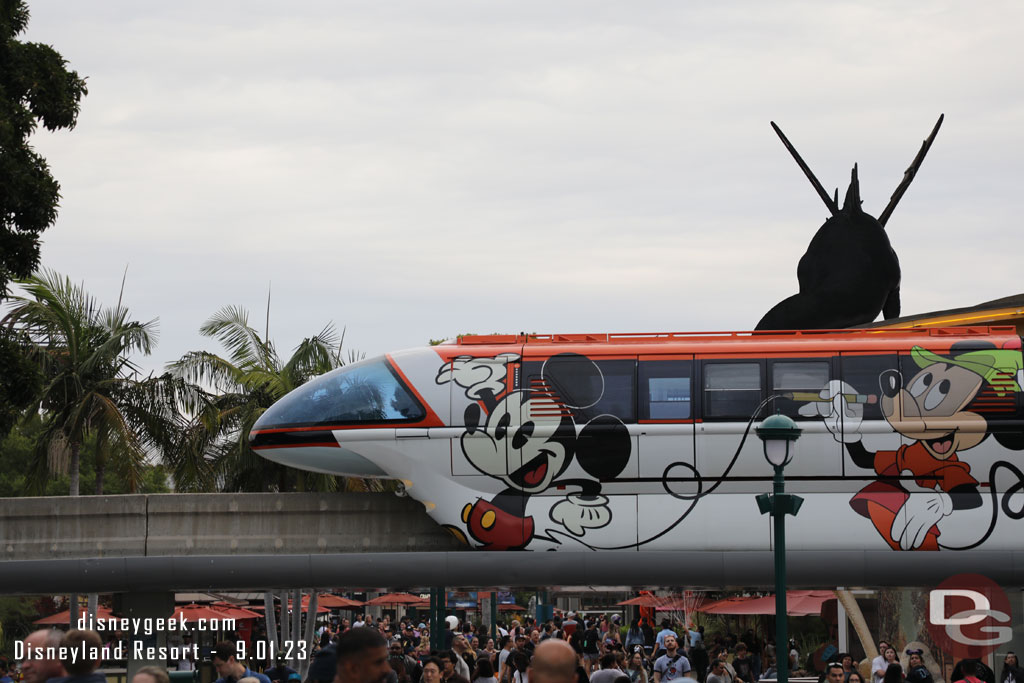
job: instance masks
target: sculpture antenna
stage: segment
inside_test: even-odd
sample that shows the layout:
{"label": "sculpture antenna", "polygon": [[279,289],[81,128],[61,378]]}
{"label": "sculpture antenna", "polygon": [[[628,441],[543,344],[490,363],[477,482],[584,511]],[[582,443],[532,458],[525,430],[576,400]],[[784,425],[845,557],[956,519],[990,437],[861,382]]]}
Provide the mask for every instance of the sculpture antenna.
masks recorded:
{"label": "sculpture antenna", "polygon": [[785,146],[813,186],[833,216],[837,214],[839,210],[837,201],[833,201],[796,150],[781,130],[774,122],[769,122]]}
{"label": "sculpture antenna", "polygon": [[928,138],[924,140],[920,149],[911,164],[904,173],[903,179],[891,197],[886,209],[879,215],[878,219],[883,228],[898,203],[912,182],[930,147],[944,119],[944,114],[941,114]]}
{"label": "sculpture antenna", "polygon": [[860,212],[862,202],[859,192],[859,188],[858,165],[854,164],[851,174],[851,181],[846,195],[844,200],[843,211],[846,213],[853,213]]}

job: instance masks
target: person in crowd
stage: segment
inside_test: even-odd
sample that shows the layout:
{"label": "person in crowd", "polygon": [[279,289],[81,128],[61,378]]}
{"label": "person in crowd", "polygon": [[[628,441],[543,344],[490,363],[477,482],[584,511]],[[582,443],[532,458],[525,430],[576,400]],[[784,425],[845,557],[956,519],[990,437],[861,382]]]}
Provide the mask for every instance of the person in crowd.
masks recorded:
{"label": "person in crowd", "polygon": [[529,639],[526,643],[526,647],[531,655],[535,650],[541,639],[541,634],[539,630],[533,629],[529,635]]}
{"label": "person in crowd", "polygon": [[863,677],[860,672],[855,669],[849,673],[847,677],[847,683],[865,683]]}
{"label": "person in crowd", "polygon": [[564,641],[551,638],[537,645],[532,659],[527,669],[525,679],[537,683],[575,683],[576,654],[571,647]]}
{"label": "person in crowd", "polygon": [[[45,683],[47,679],[66,676],[67,672],[58,658],[42,658],[28,657],[21,662],[22,679],[24,683]],[[42,629],[30,633],[23,641],[26,652],[30,649],[42,648],[45,654],[46,648],[54,648],[59,647],[64,634],[56,629]]]}
{"label": "person in crowd", "polygon": [[400,660],[389,658],[388,663],[392,670],[386,677],[386,683],[412,683],[412,682],[403,664]]}
{"label": "person in crowd", "polygon": [[144,666],[139,669],[131,679],[131,683],[170,683],[170,678],[166,670],[160,667],[154,666]]}
{"label": "person in crowd", "polygon": [[931,673],[924,664],[923,654],[923,650],[919,649],[907,649],[908,661],[906,669],[906,681],[909,683],[933,683],[933,678]]}
{"label": "person in crowd", "polygon": [[735,681],[738,683],[751,683],[755,680],[753,668],[753,661],[750,657],[745,643],[740,642],[736,645],[735,652],[735,656],[732,662],[733,669],[735,672]]}
{"label": "person in crowd", "polygon": [[478,654],[478,660],[481,658],[486,658],[491,660],[493,669],[494,659],[497,652],[495,648],[495,642],[493,638],[487,638],[485,646]]}
{"label": "person in crowd", "polygon": [[[455,635],[452,640],[452,650],[460,656],[466,666],[464,673],[464,677],[468,679],[473,668],[475,668],[476,653],[471,646],[469,641],[465,635]],[[460,666],[460,673],[463,671]]]}
{"label": "person in crowd", "polygon": [[589,620],[586,624],[586,629],[582,635],[582,642],[583,666],[587,670],[588,676],[592,675],[599,659],[601,638],[597,626],[593,620]]}
{"label": "person in crowd", "polygon": [[591,683],[613,683],[623,672],[619,670],[617,666],[618,662],[614,652],[608,652],[601,656],[599,662],[600,666],[600,670],[593,672],[590,676]]}
{"label": "person in crowd", "polygon": [[878,656],[872,659],[871,670],[873,683],[880,683],[887,667],[885,655],[886,650],[890,647],[888,641],[883,639],[878,641]]}
{"label": "person in crowd", "polygon": [[631,683],[648,683],[647,673],[642,645],[637,645],[638,650],[635,650],[628,656],[626,672],[629,677]]}
{"label": "person in crowd", "polygon": [[512,683],[528,683],[528,669],[531,657],[526,652],[522,651],[516,651],[512,656],[514,671],[512,677]]}
{"label": "person in crowd", "polygon": [[983,662],[978,659],[964,659],[957,663],[950,678],[953,683],[960,683],[960,681],[966,681],[969,683],[994,683],[995,679],[994,672]]}
{"label": "person in crowd", "polygon": [[735,680],[736,676],[736,672],[729,660],[729,649],[723,645],[714,650],[712,656],[712,660],[717,659],[722,661],[731,680]]}
{"label": "person in crowd", "polygon": [[1018,658],[1014,652],[1007,652],[1004,658],[1002,671],[1000,677],[1000,683],[1024,683],[1024,672],[1018,663]]}
{"label": "person in crowd", "polygon": [[844,683],[847,683],[851,672],[855,671],[852,654],[847,653],[839,653],[836,657],[836,659],[842,666],[844,674]]}
{"label": "person in crowd", "polygon": [[498,675],[499,683],[508,683],[511,677],[511,663],[509,659],[514,646],[514,642],[511,636],[505,635],[501,637],[501,649],[498,654]]}
{"label": "person in crowd", "polygon": [[[413,683],[417,683],[421,677],[422,673],[422,667],[419,661],[415,658],[406,654],[402,642],[397,639],[393,639],[389,645],[389,661],[393,663],[396,662],[404,668],[407,678]],[[399,676],[399,680],[402,681],[402,676]]]}
{"label": "person in crowd", "polygon": [[271,683],[271,679],[264,674],[254,672],[237,660],[236,646],[234,642],[226,641],[221,641],[214,647],[211,659],[219,677],[215,683],[237,683],[243,678],[251,677],[256,679],[261,683]]}
{"label": "person in crowd", "polygon": [[664,619],[661,623],[662,630],[657,635],[655,641],[655,655],[660,656],[661,651],[666,649],[664,643],[665,638],[670,635],[678,640],[678,636],[676,633],[671,627],[671,623],[668,619]]}
{"label": "person in crowd", "polygon": [[639,619],[635,618],[630,622],[630,626],[627,632],[625,642],[625,648],[627,652],[632,652],[635,645],[644,646],[644,636],[639,624]]}
{"label": "person in crowd", "polygon": [[652,657],[656,644],[656,636],[648,618],[642,618],[640,621],[640,628],[644,635],[645,650],[648,657]]}
{"label": "person in crowd", "polygon": [[387,642],[377,630],[369,627],[354,627],[340,636],[336,646],[337,676],[334,683],[383,683],[394,673],[389,663]]}
{"label": "person in crowd", "polygon": [[903,676],[903,667],[899,660],[897,652],[895,648],[889,645],[883,652],[884,662],[887,674],[889,668],[892,664],[896,664],[900,665],[901,676]]}
{"label": "person in crowd", "polygon": [[[97,671],[102,661],[102,654],[95,659],[85,658],[74,659],[69,658],[63,661],[63,665],[68,675],[61,679],[61,683],[106,683],[106,675]],[[73,629],[67,632],[61,641],[60,646],[68,651],[75,650],[88,652],[93,651],[100,652],[103,645],[101,637],[96,631],[90,630]]]}
{"label": "person in crowd", "polygon": [[446,683],[469,683],[469,673],[468,668],[464,660],[454,650],[446,650],[439,655],[444,666],[442,673],[442,680]]}
{"label": "person in crowd", "polygon": [[493,667],[489,659],[485,657],[478,658],[471,683],[497,683]]}
{"label": "person in crowd", "polygon": [[421,683],[441,683],[442,679],[442,673],[445,666],[440,658],[431,656],[422,662],[422,674]]}
{"label": "person in crowd", "polygon": [[14,683],[13,678],[9,675],[10,667],[6,659],[0,658],[0,683]]}
{"label": "person in crowd", "polygon": [[307,672],[307,679],[306,683],[331,683],[335,678],[337,671],[336,644],[332,643],[326,647],[319,650],[314,655]]}
{"label": "person in crowd", "polygon": [[687,655],[693,670],[693,674],[698,681],[703,681],[710,666],[710,659],[702,636],[690,649]]}
{"label": "person in crowd", "polygon": [[883,678],[883,683],[903,683],[904,677],[902,665],[898,661],[889,663]]}
{"label": "person in crowd", "polygon": [[654,670],[654,683],[665,683],[683,677],[691,671],[691,666],[688,659],[679,651],[677,638],[673,635],[666,635],[663,641],[665,653],[655,661]]}
{"label": "person in crowd", "polygon": [[706,683],[732,683],[732,678],[725,666],[724,660],[718,659],[714,659],[711,663],[711,669],[706,679]]}
{"label": "person in crowd", "polygon": [[270,679],[271,683],[285,683],[289,680],[289,675],[297,672],[285,664],[283,655],[278,654],[276,658],[275,665],[262,673]]}
{"label": "person in crowd", "polygon": [[844,683],[845,675],[842,664],[839,662],[831,662],[826,665],[825,679],[827,683]]}

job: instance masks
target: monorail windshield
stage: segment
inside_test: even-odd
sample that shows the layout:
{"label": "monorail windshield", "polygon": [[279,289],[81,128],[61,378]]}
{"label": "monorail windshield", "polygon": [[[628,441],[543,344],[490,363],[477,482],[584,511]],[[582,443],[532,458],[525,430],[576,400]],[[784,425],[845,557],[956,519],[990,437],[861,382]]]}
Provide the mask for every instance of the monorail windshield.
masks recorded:
{"label": "monorail windshield", "polygon": [[383,356],[339,368],[314,379],[288,394],[265,412],[254,426],[254,430],[291,427],[345,425],[360,423],[395,423],[416,422],[425,418],[425,410],[397,375]]}

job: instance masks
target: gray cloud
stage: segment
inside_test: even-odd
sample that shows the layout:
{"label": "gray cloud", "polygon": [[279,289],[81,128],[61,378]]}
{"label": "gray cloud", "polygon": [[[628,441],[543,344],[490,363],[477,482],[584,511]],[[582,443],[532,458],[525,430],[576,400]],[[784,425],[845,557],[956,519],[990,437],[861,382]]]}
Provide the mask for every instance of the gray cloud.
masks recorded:
{"label": "gray cloud", "polygon": [[196,332],[202,320],[224,304],[247,305],[261,321],[268,282],[273,281],[272,333],[286,349],[333,318],[354,346],[376,353],[466,331],[628,331],[750,328],[772,304],[796,290],[795,265],[825,211],[767,125],[777,120],[827,186],[845,189],[853,162],[859,162],[866,209],[880,212],[940,112],[948,119],[921,173],[888,226],[904,268],[903,307],[910,313],[971,303],[1019,292],[1019,236],[1022,96],[1012,84],[1022,53],[1018,32],[1024,8],[1016,3],[842,3],[582,2],[62,3],[33,1],[29,39],[52,43],[90,83],[78,129],[35,139],[64,186],[59,223],[45,234],[44,261],[113,302],[125,263],[130,263],[127,300],[139,318],[161,317],[162,343],[146,367],[158,367],[188,350],[208,345]]}

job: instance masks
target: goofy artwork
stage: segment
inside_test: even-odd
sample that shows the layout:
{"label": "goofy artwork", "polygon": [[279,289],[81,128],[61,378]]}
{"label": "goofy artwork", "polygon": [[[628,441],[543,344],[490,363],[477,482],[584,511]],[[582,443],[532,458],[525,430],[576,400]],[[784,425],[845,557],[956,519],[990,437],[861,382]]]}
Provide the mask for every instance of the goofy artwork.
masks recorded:
{"label": "goofy artwork", "polygon": [[[1019,338],[1013,348],[996,348],[990,343],[963,342],[953,345],[946,356],[915,346],[910,352],[914,373],[907,377],[897,369],[884,370],[879,377],[882,416],[905,443],[896,450],[869,451],[862,442],[863,405],[846,401],[858,391],[845,381],[833,380],[820,392],[821,401],[801,406],[801,415],[822,417],[836,440],[843,443],[852,462],[859,467],[873,469],[877,478],[856,494],[849,503],[857,513],[871,520],[881,537],[893,550],[937,550],[944,546],[939,542],[943,522],[959,512],[980,508],[983,504],[980,484],[969,463],[960,459],[959,454],[975,447],[992,435],[1004,448],[1022,449],[1020,433],[990,431],[984,411],[994,400],[1011,398],[1024,387],[1024,369]],[[1016,470],[1008,463],[995,463],[993,472],[1001,465]]]}
{"label": "goofy artwork", "polygon": [[[520,357],[516,354],[503,354],[493,357],[460,356],[442,367],[435,378],[437,384],[455,383],[472,402],[466,407],[460,445],[463,456],[477,471],[502,482],[506,488],[490,499],[479,498],[464,505],[461,516],[470,538],[483,550],[524,549],[537,537],[559,542],[545,534],[526,507],[534,496],[550,490],[567,491],[549,508],[548,517],[559,529],[579,539],[589,530],[608,526],[613,520],[608,498],[602,494],[601,480],[619,476],[632,453],[629,431],[618,417],[600,414],[579,425],[574,418],[574,411],[594,406],[603,395],[604,383],[599,368],[585,356],[566,352],[545,360],[538,380],[526,388],[512,389],[508,369]],[[562,478],[574,459],[588,477]],[[468,542],[461,530],[448,526],[451,533]]]}

